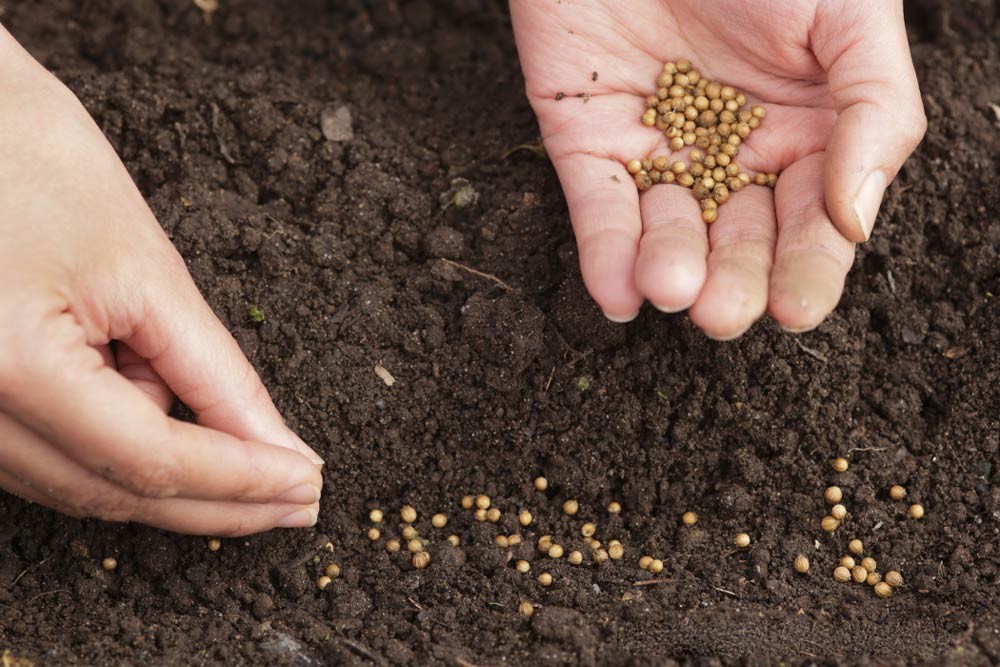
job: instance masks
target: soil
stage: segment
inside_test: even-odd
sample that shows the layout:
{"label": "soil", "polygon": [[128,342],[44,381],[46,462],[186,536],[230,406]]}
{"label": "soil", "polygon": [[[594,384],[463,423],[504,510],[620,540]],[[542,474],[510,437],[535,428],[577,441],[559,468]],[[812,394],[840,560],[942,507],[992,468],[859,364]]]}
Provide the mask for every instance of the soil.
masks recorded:
{"label": "soil", "polygon": [[[1000,660],[1000,420],[995,391],[1000,385],[1000,174],[998,11],[993,1],[922,0],[906,4],[914,55],[930,123],[929,135],[890,189],[872,242],[860,249],[840,307],[817,331],[793,338],[764,321],[736,343],[711,343],[683,316],[646,311],[627,327],[606,323],[582,287],[565,206],[553,170],[535,151],[509,149],[537,140],[503,3],[487,0],[224,2],[209,26],[196,8],[182,1],[2,3],[4,24],[77,93],[112,141],[211,303],[255,364],[288,422],[328,460],[319,526],[228,541],[211,553],[203,540],[130,525],[72,520],[0,493],[0,647],[39,664],[501,665],[728,663],[800,662],[988,664]],[[392,514],[405,502],[417,507],[432,543],[433,565],[421,572],[367,541],[367,511],[377,505]],[[623,540],[627,558],[597,568],[539,561],[531,544],[544,528],[572,547],[582,518],[597,520],[601,536]],[[908,584],[889,600],[878,600],[868,587],[835,583],[829,574],[852,536],[861,536],[882,567],[900,569]],[[835,480],[846,489],[851,516],[837,534],[822,533],[823,487]],[[463,494],[485,492],[506,512],[500,526],[478,523],[456,503]],[[523,506],[538,516],[521,547],[502,551],[491,544],[497,532],[516,532],[514,514]],[[468,179],[479,201],[443,209],[439,199],[457,177]],[[927,507],[923,521],[906,520],[906,503],[887,499],[894,482]],[[667,567],[652,585],[634,562],[644,552],[660,556]],[[333,560],[344,573],[321,593],[312,581]],[[827,461],[838,453],[851,458],[850,471],[835,476]],[[569,496],[580,499],[582,512],[572,521],[558,510]],[[443,531],[425,525],[434,511],[447,511],[452,521]],[[511,565],[518,556],[535,561],[531,576],[519,575]],[[678,516],[691,508],[702,516],[695,527],[681,527]],[[798,552],[813,561],[807,576],[791,570]],[[530,620],[516,613],[522,599],[540,605]],[[747,551],[730,546],[740,530],[754,537]],[[397,380],[390,388],[372,370],[379,361]],[[545,567],[556,583],[542,590],[534,578]],[[531,487],[540,472],[551,481],[545,494]],[[459,549],[442,546],[451,531],[464,539]],[[625,508],[616,518],[602,510],[613,499]],[[99,567],[108,554],[120,562],[113,573]],[[263,323],[247,315],[251,304],[263,310]]]}

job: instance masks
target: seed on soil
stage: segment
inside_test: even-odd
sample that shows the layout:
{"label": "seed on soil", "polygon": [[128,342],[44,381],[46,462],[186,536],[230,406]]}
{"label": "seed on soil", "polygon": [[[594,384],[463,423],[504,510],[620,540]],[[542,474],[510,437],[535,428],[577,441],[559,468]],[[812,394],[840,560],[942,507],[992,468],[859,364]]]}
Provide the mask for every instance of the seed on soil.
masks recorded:
{"label": "seed on soil", "polygon": [[841,488],[836,486],[832,486],[827,488],[824,493],[824,497],[827,502],[831,504],[836,504],[841,502],[843,496]]}
{"label": "seed on soil", "polygon": [[378,528],[372,527],[367,532],[368,539],[372,541],[378,541],[381,537],[381,532]]}
{"label": "seed on soil", "polygon": [[522,542],[522,538],[520,534],[514,534],[507,537],[509,547],[514,547],[520,545]]}
{"label": "seed on soil", "polygon": [[831,516],[832,516],[839,521],[844,519],[847,515],[847,511],[845,506],[841,504],[835,504],[831,509]]}
{"label": "seed on soil", "polygon": [[491,500],[489,496],[482,494],[475,497],[475,504],[477,508],[482,509],[486,509],[490,508],[491,504]]}
{"label": "seed on soil", "polygon": [[476,521],[481,522],[485,522],[487,518],[487,510],[481,508],[477,508],[474,513],[474,517]]}
{"label": "seed on soil", "polygon": [[557,559],[562,557],[564,553],[564,550],[562,546],[558,544],[552,544],[547,551],[547,554],[550,558]]}
{"label": "seed on soil", "polygon": [[551,535],[544,535],[538,538],[537,547],[539,551],[543,553],[547,553],[553,544]]}
{"label": "seed on soil", "polygon": [[416,538],[419,534],[415,527],[411,525],[408,525],[403,527],[401,534],[404,540],[411,540]]}
{"label": "seed on soil", "polygon": [[880,582],[882,578],[880,574],[876,572],[869,572],[866,579],[866,583],[871,586],[874,586]]}
{"label": "seed on soil", "polygon": [[529,526],[532,522],[533,516],[530,512],[526,510],[522,510],[518,515],[518,519],[519,523],[523,526]]}
{"label": "seed on soil", "polygon": [[399,552],[401,548],[401,544],[399,540],[391,539],[386,542],[385,547],[387,552],[392,553]]}
{"label": "seed on soil", "polygon": [[611,559],[618,560],[622,558],[624,554],[624,550],[623,546],[620,542],[616,540],[612,540],[609,544],[608,549],[608,554]]}
{"label": "seed on soil", "polygon": [[699,518],[697,514],[691,511],[686,511],[682,516],[682,524],[690,526],[696,524]]}
{"label": "seed on soil", "polygon": [[436,528],[442,528],[446,526],[448,522],[448,517],[445,515],[440,513],[434,515],[431,520],[432,526]]}
{"label": "seed on soil", "polygon": [[857,583],[862,583],[866,581],[868,575],[868,571],[862,566],[858,565],[851,569],[851,573],[853,580]]}
{"label": "seed on soil", "polygon": [[646,555],[641,557],[638,564],[640,569],[647,570],[654,559],[650,556]]}
{"label": "seed on soil", "polygon": [[795,559],[793,564],[795,571],[800,573],[804,573],[808,572],[810,565],[809,560],[805,556],[800,554]]}
{"label": "seed on soil", "polygon": [[583,560],[583,555],[580,551],[574,550],[567,557],[568,562],[573,565],[580,565]]}
{"label": "seed on soil", "polygon": [[534,612],[534,606],[530,602],[524,601],[519,604],[518,610],[520,614],[526,617],[531,617]]}
{"label": "seed on soil", "polygon": [[547,572],[542,572],[538,577],[538,582],[541,586],[546,587],[550,586],[553,582],[553,578],[551,574]]}
{"label": "seed on soil", "polygon": [[622,508],[619,502],[615,501],[612,501],[607,508],[608,513],[613,514],[620,514]]}
{"label": "seed on soil", "polygon": [[486,517],[488,522],[495,523],[499,522],[501,517],[501,513],[499,509],[494,507],[489,509],[486,513]]}
{"label": "seed on soil", "polygon": [[848,551],[855,555],[860,555],[863,553],[864,549],[862,541],[858,539],[851,539],[848,544]]}
{"label": "seed on soil", "polygon": [[844,472],[849,468],[849,464],[846,458],[841,457],[837,457],[831,461],[831,466],[833,470],[839,473]]}
{"label": "seed on soil", "polygon": [[502,548],[509,548],[509,540],[507,536],[501,535],[495,536],[495,543],[497,547]]}
{"label": "seed on soil", "polygon": [[850,581],[852,577],[852,571],[847,568],[842,566],[838,566],[838,567],[834,569],[833,575],[835,580],[842,583]]}
{"label": "seed on soil", "polygon": [[595,539],[591,539],[588,544],[592,550],[600,549],[602,545],[600,541]]}
{"label": "seed on soil", "polygon": [[407,523],[412,523],[416,521],[417,517],[417,511],[411,506],[407,505],[402,508],[400,512],[400,516],[403,521]]}
{"label": "seed on soil", "polygon": [[581,535],[588,538],[593,536],[596,532],[596,528],[595,524],[591,523],[585,523],[581,528]]}
{"label": "seed on soil", "polygon": [[880,582],[874,585],[874,591],[877,596],[883,598],[888,598],[893,594],[893,590],[891,586],[885,582]]}
{"label": "seed on soil", "polygon": [[909,507],[908,514],[911,518],[918,520],[923,517],[925,512],[924,507],[920,504],[913,504]]}
{"label": "seed on soil", "polygon": [[519,560],[514,564],[517,571],[523,574],[529,572],[531,568],[530,563],[525,560]]}
{"label": "seed on soil", "polygon": [[316,582],[317,588],[322,591],[330,584],[332,580],[331,577],[323,575],[319,577]]}
{"label": "seed on soil", "polygon": [[738,533],[734,539],[734,543],[736,547],[741,548],[745,548],[749,546],[751,541],[750,536],[746,533]]}
{"label": "seed on soil", "polygon": [[408,551],[412,553],[419,553],[424,551],[424,546],[423,542],[419,539],[413,539],[408,541],[407,546]]}
{"label": "seed on soil", "polygon": [[821,527],[823,531],[829,532],[833,532],[839,527],[840,523],[835,517],[829,515],[824,517],[821,521]]}
{"label": "seed on soil", "polygon": [[874,572],[877,568],[877,564],[875,559],[870,557],[864,557],[860,562],[860,566],[864,568],[869,572]]}
{"label": "seed on soil", "polygon": [[884,579],[887,584],[893,587],[898,587],[903,584],[903,580],[902,576],[899,572],[895,571],[888,571],[885,576]]}
{"label": "seed on soil", "polygon": [[607,561],[610,557],[608,551],[602,548],[598,548],[593,551],[592,558],[593,562],[599,565]]}
{"label": "seed on soil", "polygon": [[467,509],[472,509],[474,506],[475,500],[474,496],[470,495],[465,495],[461,500],[461,504],[462,508]]}
{"label": "seed on soil", "polygon": [[890,487],[889,492],[890,497],[894,500],[902,500],[906,495],[906,489],[902,486],[898,485],[894,485]]}
{"label": "seed on soil", "polygon": [[562,507],[564,513],[570,516],[576,515],[579,510],[579,506],[578,501],[574,499],[570,499],[565,502]]}
{"label": "seed on soil", "polygon": [[341,569],[339,565],[335,564],[331,564],[326,567],[325,572],[326,576],[332,579],[339,577],[341,573]]}
{"label": "seed on soil", "polygon": [[207,541],[207,547],[210,551],[215,552],[221,550],[221,540],[216,538],[212,538]]}
{"label": "seed on soil", "polygon": [[416,553],[412,556],[411,562],[414,568],[419,569],[425,569],[430,564],[431,558],[430,554],[424,550],[420,552]]}
{"label": "seed on soil", "polygon": [[116,569],[118,564],[116,559],[112,557],[107,557],[102,560],[101,564],[103,569],[107,571],[111,571]]}
{"label": "seed on soil", "polygon": [[331,552],[335,551],[334,550],[334,545],[331,541],[327,541],[324,545],[324,548]]}
{"label": "seed on soil", "polygon": [[661,559],[653,559],[650,563],[648,567],[648,571],[654,574],[658,574],[662,573],[664,569],[664,565]]}
{"label": "seed on soil", "polygon": [[461,538],[457,535],[453,534],[448,537],[447,541],[450,546],[457,547],[461,545]]}
{"label": "seed on soil", "polygon": [[840,565],[849,569],[853,569],[857,564],[852,556],[846,555],[841,558],[839,563]]}
{"label": "seed on soil", "polygon": [[369,518],[372,523],[381,523],[383,519],[383,512],[378,509],[372,509],[369,513]]}

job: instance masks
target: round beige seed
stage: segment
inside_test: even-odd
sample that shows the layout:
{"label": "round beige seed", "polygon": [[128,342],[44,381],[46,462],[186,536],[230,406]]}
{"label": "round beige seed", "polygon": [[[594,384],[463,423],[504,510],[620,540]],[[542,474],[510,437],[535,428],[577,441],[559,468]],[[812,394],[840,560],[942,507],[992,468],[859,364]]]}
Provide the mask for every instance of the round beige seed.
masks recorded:
{"label": "round beige seed", "polygon": [[846,458],[842,457],[836,457],[831,462],[831,466],[833,470],[839,473],[844,472],[849,468],[849,464]]}
{"label": "round beige seed", "polygon": [[651,556],[646,555],[641,557],[638,564],[640,569],[647,570],[654,559]]}
{"label": "round beige seed", "polygon": [[839,527],[840,523],[837,519],[832,516],[825,516],[821,521],[821,527],[823,531],[829,532],[833,532]]}
{"label": "round beige seed", "polygon": [[332,579],[339,577],[341,573],[341,569],[339,565],[335,564],[331,564],[326,567],[325,572],[326,576]]}
{"label": "round beige seed", "polygon": [[316,582],[316,585],[319,590],[324,590],[332,581],[330,577],[325,575],[319,577]]}
{"label": "round beige seed", "polygon": [[[475,498],[471,495],[465,495],[461,500],[461,507],[465,509],[472,509],[474,506]],[[641,170],[641,163],[640,168]]]}
{"label": "round beige seed", "polygon": [[613,514],[620,514],[622,508],[620,503],[616,501],[609,502],[607,509],[608,513]]}
{"label": "round beige seed", "polygon": [[419,569],[425,569],[430,564],[431,558],[430,554],[424,550],[420,552],[416,553],[412,556],[411,562],[414,568]]}
{"label": "round beige seed", "polygon": [[897,571],[890,571],[886,573],[884,580],[887,584],[893,587],[900,587],[903,583],[903,579],[901,574]]}
{"label": "round beige seed", "polygon": [[909,507],[908,513],[911,518],[918,520],[924,516],[925,512],[924,507],[920,504],[914,504]]}
{"label": "round beige seed", "polygon": [[523,574],[530,572],[531,567],[529,562],[525,560],[519,560],[514,564],[517,571]]}
{"label": "round beige seed", "polygon": [[864,568],[869,572],[874,572],[877,568],[877,563],[875,559],[870,557],[864,557],[860,562],[860,566]]}
{"label": "round beige seed", "polygon": [[848,544],[848,551],[855,555],[860,555],[863,553],[864,549],[862,541],[858,539],[851,539]]}
{"label": "round beige seed", "polygon": [[381,532],[378,528],[372,527],[367,532],[368,539],[372,541],[378,541],[381,537]]}
{"label": "round beige seed", "polygon": [[681,519],[683,524],[690,526],[696,524],[699,518],[696,513],[691,511],[687,511],[682,515]]}
{"label": "round beige seed", "polygon": [[840,565],[849,569],[853,569],[857,564],[855,560],[852,556],[846,555],[840,559]]}
{"label": "round beige seed", "polygon": [[419,539],[413,539],[408,541],[407,546],[408,551],[412,553],[419,553],[424,551],[424,546],[423,542]]}
{"label": "round beige seed", "polygon": [[[548,480],[544,477],[540,476],[535,479],[533,483],[534,487],[537,491],[545,491],[548,487]],[[637,159],[632,162],[639,162],[640,168],[641,170],[641,163]]]}
{"label": "round beige seed", "polygon": [[835,580],[842,583],[850,581],[852,577],[851,570],[843,566],[839,566],[834,569],[833,575]]}
{"label": "round beige seed", "polygon": [[564,549],[561,545],[557,544],[553,544],[548,548],[547,554],[550,558],[557,559],[562,557],[564,553]]}
{"label": "round beige seed", "polygon": [[481,494],[475,497],[475,504],[477,508],[482,509],[488,509],[491,505],[491,501],[490,497],[484,494]]}
{"label": "round beige seed", "polygon": [[531,617],[534,612],[534,606],[530,602],[524,601],[519,604],[518,610],[521,615],[525,617]]}
{"label": "round beige seed", "polygon": [[831,509],[831,516],[832,516],[839,521],[844,519],[847,515],[847,511],[845,506],[841,504],[835,504]]}
{"label": "round beige seed", "polygon": [[495,543],[497,547],[502,548],[509,548],[509,540],[507,536],[501,535],[495,536]]}
{"label": "round beige seed", "polygon": [[750,536],[746,533],[738,533],[734,539],[734,543],[736,547],[741,548],[745,548],[749,546],[751,541]]}
{"label": "round beige seed", "polygon": [[795,558],[793,566],[796,572],[803,573],[808,572],[810,565],[809,560],[805,556],[800,554]]}
{"label": "round beige seed", "polygon": [[869,572],[866,579],[866,583],[871,586],[874,586],[880,582],[882,578],[880,574],[876,572]]}
{"label": "round beige seed", "polygon": [[518,515],[518,520],[521,525],[526,527],[530,525],[533,520],[533,516],[530,512],[526,510],[522,510]]}
{"label": "round beige seed", "polygon": [[599,565],[605,562],[609,559],[608,551],[602,548],[598,548],[593,551],[592,559],[594,563]]}
{"label": "round beige seed", "polygon": [[392,553],[398,552],[401,548],[401,544],[399,540],[391,539],[386,542],[385,547],[387,552]]}
{"label": "round beige seed", "polygon": [[894,485],[890,487],[889,492],[890,497],[894,500],[902,500],[906,495],[906,491],[905,487],[898,485]]}
{"label": "round beige seed", "polygon": [[207,541],[207,547],[210,551],[215,552],[219,551],[221,548],[221,540],[216,538],[212,538]]}
{"label": "round beige seed", "polygon": [[888,584],[884,582],[880,582],[874,585],[874,591],[877,596],[882,598],[886,598],[890,597],[893,593],[892,587]]}
{"label": "round beige seed", "polygon": [[500,520],[501,516],[501,511],[497,508],[494,507],[487,510],[486,517],[487,521],[492,523],[496,523]]}
{"label": "round beige seed", "polygon": [[581,528],[581,535],[588,538],[593,536],[596,532],[596,528],[595,524],[591,523],[585,523]]}
{"label": "round beige seed", "polygon": [[550,586],[553,582],[553,578],[551,574],[547,572],[542,572],[538,577],[538,582],[541,586],[546,587]]}
{"label": "round beige seed", "polygon": [[662,573],[664,569],[664,565],[661,559],[653,559],[650,563],[648,567],[648,571],[654,574]]}
{"label": "round beige seed", "polygon": [[608,554],[611,559],[618,560],[622,558],[624,554],[624,549],[621,543],[616,541],[612,541],[609,545],[608,550]]}
{"label": "round beige seed", "polygon": [[843,497],[842,490],[836,486],[832,486],[827,488],[824,493],[824,497],[827,502],[831,504],[835,504],[840,503]]}
{"label": "round beige seed", "polygon": [[407,505],[402,508],[400,512],[400,516],[403,521],[407,523],[413,523],[417,518],[417,514],[416,510],[411,506]]}
{"label": "round beige seed", "polygon": [[571,499],[564,502],[562,508],[564,513],[570,516],[576,515],[579,510],[579,505],[578,501],[574,499]]}
{"label": "round beige seed", "polygon": [[579,551],[571,551],[567,558],[568,562],[573,565],[580,565],[583,560],[583,554]]}
{"label": "round beige seed", "polygon": [[862,566],[858,565],[851,569],[851,573],[853,580],[857,583],[862,583],[866,581],[868,575],[868,571]]}
{"label": "round beige seed", "polygon": [[461,544],[461,540],[458,535],[452,534],[447,539],[448,544],[453,547],[457,547]]}
{"label": "round beige seed", "polygon": [[403,539],[407,540],[411,540],[416,538],[419,534],[415,527],[411,525],[403,526],[402,533]]}
{"label": "round beige seed", "polygon": [[510,547],[514,547],[520,545],[522,542],[522,538],[520,534],[514,534],[509,536],[508,537],[508,543]]}
{"label": "round beige seed", "polygon": [[384,517],[383,512],[379,509],[372,509],[369,514],[369,518],[372,523],[381,523]]}
{"label": "round beige seed", "polygon": [[537,547],[539,551],[543,553],[547,553],[553,544],[551,535],[544,535],[538,538]]}
{"label": "round beige seed", "polygon": [[115,570],[117,568],[118,564],[116,559],[112,557],[107,557],[102,560],[101,565],[104,570],[109,571]]}
{"label": "round beige seed", "polygon": [[434,515],[431,520],[432,526],[436,528],[442,528],[446,526],[448,522],[448,517],[445,515],[440,513]]}

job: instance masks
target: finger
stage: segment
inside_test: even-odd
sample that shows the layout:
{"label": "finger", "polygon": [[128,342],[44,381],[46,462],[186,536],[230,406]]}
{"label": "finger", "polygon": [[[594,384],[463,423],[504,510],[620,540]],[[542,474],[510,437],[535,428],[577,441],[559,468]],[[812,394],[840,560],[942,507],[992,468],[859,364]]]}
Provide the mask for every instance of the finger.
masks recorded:
{"label": "finger", "polygon": [[708,273],[707,280],[689,314],[692,322],[704,330],[708,336],[717,340],[730,340],[741,335],[765,313],[768,301],[768,284],[773,261],[776,236],[776,226],[773,194],[770,189],[751,185],[733,196],[727,204],[719,208],[718,219],[709,226],[710,252],[708,258]]}
{"label": "finger", "polygon": [[694,303],[705,281],[708,246],[706,227],[702,220],[700,206],[687,189],[673,185],[656,185],[641,195],[640,201],[644,231],[635,268],[635,282],[640,293],[658,309],[665,312],[676,312],[687,308]]}
{"label": "finger", "polygon": [[182,497],[213,500],[229,499],[267,502],[280,497],[308,505],[318,500],[321,484],[319,469],[298,453],[280,446],[242,440],[222,432],[168,418],[150,398],[116,371],[105,366],[99,354],[85,343],[85,333],[70,313],[55,311],[29,328],[39,340],[31,363],[18,363],[15,354],[0,362],[6,374],[0,385],[0,410],[10,414],[86,468],[117,482],[142,497]]}
{"label": "finger", "polygon": [[116,368],[117,366],[116,356],[110,344],[96,345],[94,347],[100,354],[103,361],[106,365],[112,368]]}
{"label": "finger", "polygon": [[213,502],[174,498],[154,499],[140,497],[82,467],[7,415],[0,414],[0,440],[5,444],[0,449],[0,486],[26,499],[76,517],[91,517],[111,521],[135,521],[174,531],[195,534],[233,535],[264,531],[276,527],[309,527],[316,522],[318,505],[314,504]]}
{"label": "finger", "polygon": [[907,41],[901,0],[879,3],[885,11],[871,11],[866,2],[851,3],[846,10],[842,3],[819,3],[813,46],[818,61],[828,72],[829,85],[838,116],[828,147],[825,179],[826,207],[841,233],[852,241],[861,242],[869,239],[886,187],[921,140],[926,130],[926,119]]}
{"label": "finger", "polygon": [[166,383],[152,367],[148,360],[141,357],[127,344],[119,342],[115,353],[118,372],[149,396],[164,412],[169,411],[173,403],[174,395]]}
{"label": "finger", "polygon": [[123,339],[140,357],[146,359],[179,399],[196,413],[200,424],[245,439],[271,443],[297,450],[318,465],[323,460],[286,426],[260,379],[232,336],[211,310],[198,291],[178,255],[176,261],[180,263],[169,279],[150,281],[151,291],[145,295],[147,304],[144,321]]}
{"label": "finger", "polygon": [[841,296],[846,275],[853,263],[855,246],[840,233],[831,221],[824,206],[823,177],[825,155],[818,153],[792,166],[780,175],[775,192],[775,205],[778,223],[778,236],[775,251],[775,262],[770,281],[769,311],[778,323],[788,331],[799,332],[814,328],[834,309]]}
{"label": "finger", "polygon": [[581,273],[588,291],[610,320],[617,322],[628,322],[637,315],[643,301],[634,283],[634,270],[641,230],[638,195],[632,178],[620,162],[579,153],[571,153],[554,159],[554,164],[564,191],[579,252]]}

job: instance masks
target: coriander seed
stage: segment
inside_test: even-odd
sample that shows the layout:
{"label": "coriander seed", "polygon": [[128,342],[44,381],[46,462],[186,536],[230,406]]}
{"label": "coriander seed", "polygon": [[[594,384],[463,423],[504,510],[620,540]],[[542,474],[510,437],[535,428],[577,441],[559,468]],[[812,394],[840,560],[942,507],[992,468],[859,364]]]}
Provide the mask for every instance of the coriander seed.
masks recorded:
{"label": "coriander seed", "polygon": [[551,535],[544,535],[538,538],[537,547],[539,551],[543,553],[547,553],[553,544]]}
{"label": "coriander seed", "polygon": [[401,534],[404,540],[411,540],[416,538],[419,534],[415,527],[408,525],[403,527]]}
{"label": "coriander seed", "polygon": [[316,585],[319,590],[324,590],[332,581],[330,577],[325,575],[319,577],[316,581]]}
{"label": "coriander seed", "polygon": [[605,562],[609,559],[609,552],[602,548],[599,548],[594,551],[592,555],[592,559],[594,563],[599,565]]}
{"label": "coriander seed", "polygon": [[517,571],[523,574],[530,572],[531,567],[529,562],[525,560],[519,560],[515,562],[515,567]]}
{"label": "coriander seed", "polygon": [[793,566],[796,572],[800,573],[804,573],[808,572],[810,565],[809,560],[805,556],[800,554],[801,555],[797,555],[794,561]]}
{"label": "coriander seed", "polygon": [[895,588],[901,586],[903,583],[903,579],[901,574],[897,571],[888,571],[885,576],[884,579],[887,584]]}
{"label": "coriander seed", "polygon": [[531,617],[534,612],[534,606],[530,602],[524,601],[519,604],[518,610],[521,615],[525,617]]}
{"label": "coriander seed", "polygon": [[112,557],[107,557],[102,560],[101,565],[104,570],[108,571],[112,571],[116,569],[118,565],[117,560]]}
{"label": "coriander seed", "polygon": [[448,518],[445,514],[440,513],[434,515],[431,520],[432,526],[436,528],[442,528],[446,526],[448,522]]}
{"label": "coriander seed", "polygon": [[831,466],[833,470],[839,473],[844,472],[849,468],[849,464],[846,458],[840,457],[836,457],[831,462]]}
{"label": "coriander seed", "polygon": [[413,554],[411,561],[412,566],[419,570],[425,569],[431,563],[431,557],[429,553],[425,551],[423,551]]}
{"label": "coriander seed", "polygon": [[497,508],[493,507],[488,510],[486,514],[487,521],[492,523],[496,523],[500,520],[501,516],[501,511]]}
{"label": "coriander seed", "polygon": [[750,544],[751,540],[750,536],[746,533],[739,533],[734,537],[734,542],[735,546],[742,549],[748,547]]}
{"label": "coriander seed", "polygon": [[509,547],[509,540],[507,536],[501,535],[497,535],[495,538],[495,542],[496,546],[500,548],[505,549]]}
{"label": "coriander seed", "polygon": [[844,555],[840,560],[840,565],[849,569],[853,569],[857,564],[854,558],[848,555]]}
{"label": "coriander seed", "polygon": [[691,511],[688,511],[683,514],[681,518],[684,525],[690,526],[696,524],[699,518],[695,512]]}
{"label": "coriander seed", "polygon": [[457,547],[461,545],[461,540],[458,535],[452,534],[447,539],[448,544],[453,547]]}
{"label": "coriander seed", "polygon": [[541,586],[546,587],[550,586],[553,582],[553,578],[551,574],[547,572],[542,572],[538,577],[538,582]]}
{"label": "coriander seed", "polygon": [[576,515],[579,509],[579,505],[578,501],[574,499],[569,500],[565,501],[562,507],[564,513],[570,516]]}
{"label": "coriander seed", "polygon": [[[470,495],[465,495],[461,500],[461,507],[465,509],[472,509],[474,505],[474,496]],[[638,161],[633,161],[636,162],[638,165]],[[641,164],[640,167],[641,170]]]}
{"label": "coriander seed", "polygon": [[567,559],[570,564],[575,565],[580,565],[583,560],[583,556],[581,552],[577,550],[573,550],[568,556]]}
{"label": "coriander seed", "polygon": [[400,512],[400,516],[403,521],[407,523],[411,523],[415,522],[417,518],[417,514],[416,510],[411,506],[407,505],[402,508]]}
{"label": "coriander seed", "polygon": [[620,514],[622,508],[620,503],[616,501],[609,502],[607,509],[608,513],[613,514]]}
{"label": "coriander seed", "polygon": [[526,510],[522,510],[518,515],[518,519],[519,523],[523,526],[529,526],[532,522],[533,516],[530,512]]}
{"label": "coriander seed", "polygon": [[653,559],[650,563],[648,567],[648,571],[654,574],[658,574],[662,573],[664,569],[664,565],[661,559]]}
{"label": "coriander seed", "polygon": [[372,523],[381,523],[383,519],[383,512],[379,509],[372,509],[369,514],[369,518]]}
{"label": "coriander seed", "polygon": [[890,497],[894,500],[902,500],[906,495],[906,490],[904,486],[898,485],[894,485],[890,487],[889,493]]}
{"label": "coriander seed", "polygon": [[839,582],[844,583],[850,581],[852,577],[851,570],[847,569],[847,567],[839,566],[834,569],[833,575],[835,580]]}
{"label": "coriander seed", "polygon": [[870,557],[864,557],[860,562],[860,566],[864,568],[869,572],[874,572],[877,568],[877,564],[875,559]]}
{"label": "coriander seed", "polygon": [[596,530],[595,524],[591,523],[585,523],[580,530],[582,536],[587,538],[591,537],[595,534]]}
{"label": "coriander seed", "polygon": [[381,535],[381,531],[377,528],[371,527],[367,532],[368,539],[372,541],[376,541],[380,539]]}
{"label": "coriander seed", "polygon": [[219,551],[221,548],[221,541],[216,538],[212,538],[207,541],[207,547],[210,551],[215,552]]}
{"label": "coriander seed", "polygon": [[413,539],[408,541],[407,548],[410,553],[419,553],[424,551],[424,546],[423,542],[419,539]]}
{"label": "coriander seed", "polygon": [[824,497],[827,502],[831,504],[836,504],[841,502],[843,496],[841,488],[836,486],[832,486],[827,488],[824,493]]}
{"label": "coriander seed", "polygon": [[884,582],[880,582],[874,585],[874,591],[877,596],[881,598],[886,598],[890,597],[893,593],[892,587],[888,584]]}
{"label": "coriander seed", "polygon": [[331,564],[326,567],[325,572],[326,576],[332,579],[339,577],[341,573],[341,569],[339,565],[335,564]]}
{"label": "coriander seed", "polygon": [[864,549],[862,541],[858,539],[851,539],[848,544],[848,551],[855,555],[860,555],[863,553]]}
{"label": "coriander seed", "polygon": [[475,499],[475,504],[477,508],[482,509],[488,509],[491,505],[491,501],[490,497],[484,494],[479,494]]}
{"label": "coriander seed", "polygon": [[924,516],[925,512],[924,507],[920,504],[913,504],[909,507],[908,514],[912,519],[919,520]]}
{"label": "coriander seed", "polygon": [[617,560],[622,558],[624,554],[624,550],[623,546],[621,542],[617,540],[613,540],[609,543],[608,550],[608,554],[611,559]]}
{"label": "coriander seed", "polygon": [[641,557],[638,564],[640,569],[647,570],[654,559],[651,556],[646,555]]}
{"label": "coriander seed", "polygon": [[869,572],[866,579],[866,583],[871,586],[874,586],[880,582],[882,578],[877,572]]}
{"label": "coriander seed", "polygon": [[863,583],[867,580],[868,572],[863,566],[858,565],[851,569],[851,573],[853,580],[857,583]]}
{"label": "coriander seed", "polygon": [[840,523],[837,519],[832,516],[827,516],[823,517],[821,521],[821,527],[823,531],[829,532],[833,532],[839,527]]}
{"label": "coriander seed", "polygon": [[831,516],[838,520],[842,520],[846,517],[847,513],[846,507],[841,504],[835,504],[831,509]]}
{"label": "coriander seed", "polygon": [[564,553],[564,549],[561,545],[557,544],[553,544],[548,548],[547,554],[550,558],[557,559],[561,558]]}
{"label": "coriander seed", "polygon": [[392,553],[398,552],[401,548],[401,544],[399,540],[391,539],[386,541],[385,547],[387,552]]}

